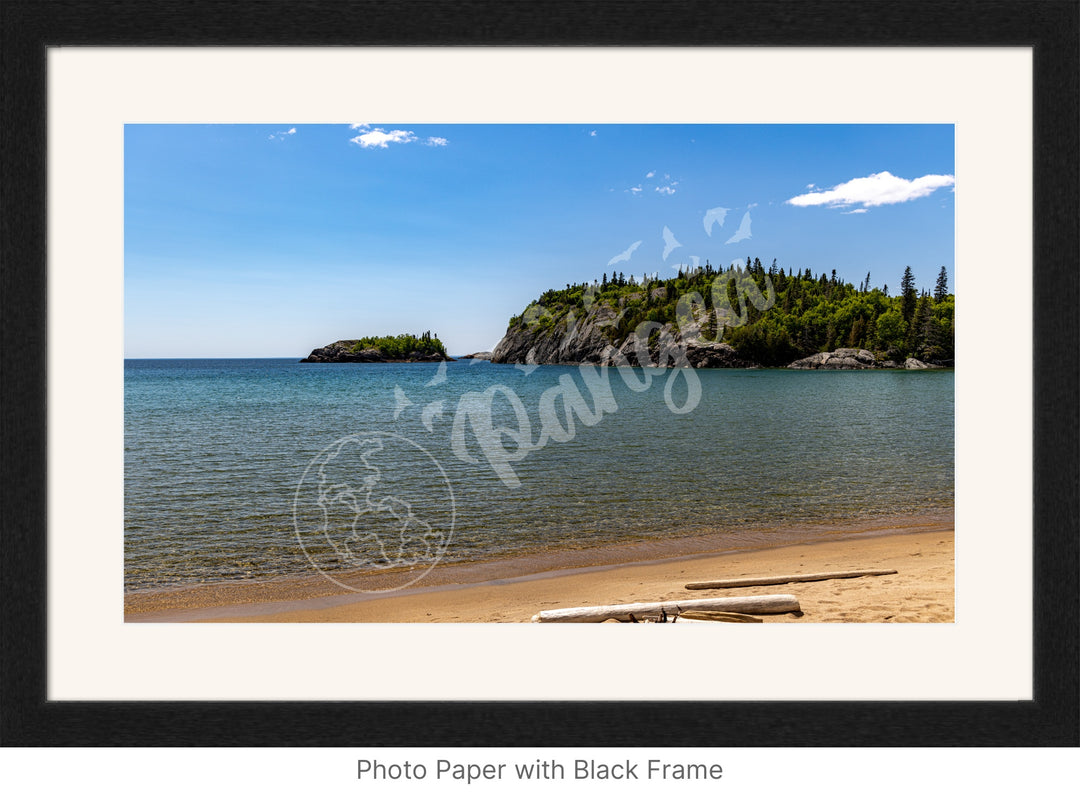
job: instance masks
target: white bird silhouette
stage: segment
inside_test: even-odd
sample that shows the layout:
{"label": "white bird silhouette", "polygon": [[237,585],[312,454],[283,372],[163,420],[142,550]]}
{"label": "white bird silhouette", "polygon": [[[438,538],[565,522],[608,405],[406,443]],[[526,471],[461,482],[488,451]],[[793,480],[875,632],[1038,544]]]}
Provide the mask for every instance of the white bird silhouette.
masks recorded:
{"label": "white bird silhouette", "polygon": [[432,386],[436,386],[446,381],[446,361],[440,361],[436,374],[425,386],[431,387]]}
{"label": "white bird silhouette", "polygon": [[729,208],[717,207],[707,211],[703,219],[703,224],[706,232],[710,237],[714,223],[722,228]]}
{"label": "white bird silhouette", "polygon": [[642,241],[637,241],[632,244],[626,250],[610,259],[606,266],[609,266],[621,262],[630,260],[632,254],[642,243]]}
{"label": "white bird silhouette", "polygon": [[430,432],[433,432],[433,422],[434,418],[441,418],[443,414],[444,400],[437,400],[426,405],[423,409],[421,415],[421,420],[426,429]]}
{"label": "white bird silhouette", "polygon": [[665,245],[663,253],[663,258],[666,260],[669,254],[675,249],[681,247],[681,243],[678,242],[669,228],[665,225],[662,234]]}
{"label": "white bird silhouette", "polygon": [[726,241],[725,244],[731,244],[739,242],[743,240],[751,238],[751,218],[750,213],[748,210],[744,215],[741,221],[738,229],[733,236]]}
{"label": "white bird silhouette", "polygon": [[395,386],[394,394],[395,398],[395,404],[394,419],[397,420],[406,408],[414,404],[409,400],[400,386]]}

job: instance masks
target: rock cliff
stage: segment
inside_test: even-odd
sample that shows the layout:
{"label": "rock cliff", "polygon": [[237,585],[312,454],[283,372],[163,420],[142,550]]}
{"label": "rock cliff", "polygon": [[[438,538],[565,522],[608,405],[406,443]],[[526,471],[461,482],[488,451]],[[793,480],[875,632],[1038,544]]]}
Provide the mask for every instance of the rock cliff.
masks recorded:
{"label": "rock cliff", "polygon": [[639,334],[634,332],[620,338],[617,333],[618,313],[611,306],[597,305],[581,319],[565,318],[555,323],[514,321],[491,354],[492,363],[568,364],[627,365],[640,366],[643,361],[651,365],[687,364],[696,368],[748,368],[759,367],[756,363],[740,358],[729,344],[714,342],[702,337],[696,328],[684,333],[669,325],[653,325]]}

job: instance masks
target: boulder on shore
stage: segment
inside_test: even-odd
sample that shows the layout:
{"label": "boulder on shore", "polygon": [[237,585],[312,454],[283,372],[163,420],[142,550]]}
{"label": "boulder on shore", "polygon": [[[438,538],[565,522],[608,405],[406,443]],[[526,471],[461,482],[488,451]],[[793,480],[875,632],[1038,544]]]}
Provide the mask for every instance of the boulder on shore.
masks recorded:
{"label": "boulder on shore", "polygon": [[871,352],[864,349],[843,348],[830,352],[822,352],[792,362],[788,367],[792,369],[802,369],[807,370],[818,369],[841,370],[874,369],[896,369],[919,370],[939,368],[944,365],[927,363],[915,358],[908,358],[901,364],[891,360],[878,361]]}
{"label": "boulder on shore", "polygon": [[788,367],[792,369],[819,369],[842,370],[871,369],[881,367],[872,353],[864,349],[842,348],[831,352],[822,352],[792,362]]}

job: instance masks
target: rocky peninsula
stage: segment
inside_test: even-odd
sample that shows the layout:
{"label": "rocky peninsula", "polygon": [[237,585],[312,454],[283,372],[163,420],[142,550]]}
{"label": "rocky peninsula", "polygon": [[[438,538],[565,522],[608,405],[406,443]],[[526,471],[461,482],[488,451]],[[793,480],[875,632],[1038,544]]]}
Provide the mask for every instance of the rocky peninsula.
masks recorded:
{"label": "rocky peninsula", "polygon": [[833,274],[814,277],[809,270],[786,272],[775,263],[767,270],[759,260],[747,260],[747,267],[719,270],[709,265],[679,271],[676,277],[660,280],[656,274],[627,279],[620,273],[595,281],[546,290],[521,313],[510,318],[505,334],[490,355],[493,363],[689,366],[696,368],[785,368],[807,370],[921,369],[954,367],[954,296],[947,292],[947,274],[943,266],[934,293],[916,291],[911,269],[905,269],[898,297],[871,285],[868,276],[856,287]]}

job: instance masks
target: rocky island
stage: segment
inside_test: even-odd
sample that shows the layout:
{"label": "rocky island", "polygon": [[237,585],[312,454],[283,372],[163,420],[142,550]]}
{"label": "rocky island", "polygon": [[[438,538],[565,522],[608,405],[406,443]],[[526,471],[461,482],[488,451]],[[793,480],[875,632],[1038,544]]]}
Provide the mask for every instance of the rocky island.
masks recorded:
{"label": "rocky island", "polygon": [[340,340],[320,348],[313,349],[309,356],[299,361],[306,363],[358,363],[455,361],[447,355],[445,348],[436,335],[426,332],[418,337],[410,334],[380,337],[368,337],[357,339]]}

